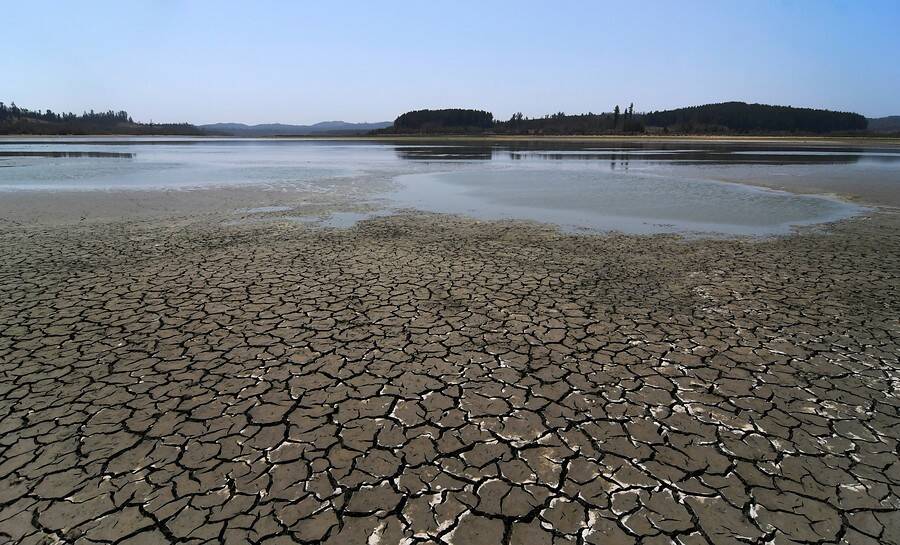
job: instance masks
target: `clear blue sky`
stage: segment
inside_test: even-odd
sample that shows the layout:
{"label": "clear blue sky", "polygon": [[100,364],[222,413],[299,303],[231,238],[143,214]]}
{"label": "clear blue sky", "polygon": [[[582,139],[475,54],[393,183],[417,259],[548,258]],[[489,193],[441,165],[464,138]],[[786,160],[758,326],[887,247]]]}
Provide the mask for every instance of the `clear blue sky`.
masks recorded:
{"label": "clear blue sky", "polygon": [[324,120],[371,121],[390,120],[405,110],[428,107],[473,107],[487,109],[503,119],[517,111],[533,116],[554,112],[609,111],[613,105],[633,102],[638,111],[729,100],[739,100],[856,111],[869,116],[900,114],[900,0],[731,1],[585,2],[552,1],[355,2],[57,1],[29,1],[3,2],[0,19],[0,100],[28,107],[66,111],[127,109],[137,120],[207,122],[225,121],[306,123]]}

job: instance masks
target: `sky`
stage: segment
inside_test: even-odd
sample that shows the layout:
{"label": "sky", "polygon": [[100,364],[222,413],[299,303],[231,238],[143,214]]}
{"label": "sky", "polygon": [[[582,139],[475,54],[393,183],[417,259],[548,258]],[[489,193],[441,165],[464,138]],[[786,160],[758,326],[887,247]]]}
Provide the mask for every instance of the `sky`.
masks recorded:
{"label": "sky", "polygon": [[900,114],[900,0],[614,1],[350,1],[314,2],[166,0],[116,2],[19,0],[0,4],[0,100],[24,107],[58,111],[127,110],[136,120],[162,122],[311,123],[326,120],[385,122],[410,109],[456,107],[487,109],[503,120],[519,110],[526,115],[611,111],[614,105],[634,103],[636,112],[732,100],[855,111],[871,117]]}

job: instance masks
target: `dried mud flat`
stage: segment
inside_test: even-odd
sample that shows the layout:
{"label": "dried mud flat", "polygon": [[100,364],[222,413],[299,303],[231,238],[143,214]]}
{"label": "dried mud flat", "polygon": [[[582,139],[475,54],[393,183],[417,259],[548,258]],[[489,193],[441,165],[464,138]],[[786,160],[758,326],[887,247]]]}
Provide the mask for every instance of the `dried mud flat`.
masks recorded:
{"label": "dried mud flat", "polygon": [[63,227],[3,227],[0,244],[0,543],[501,544],[900,543],[900,363],[900,217],[885,211],[820,232],[764,241],[680,240],[671,237],[565,236],[540,227],[423,216],[381,218],[341,232],[283,224],[224,226],[214,221],[136,221]]}

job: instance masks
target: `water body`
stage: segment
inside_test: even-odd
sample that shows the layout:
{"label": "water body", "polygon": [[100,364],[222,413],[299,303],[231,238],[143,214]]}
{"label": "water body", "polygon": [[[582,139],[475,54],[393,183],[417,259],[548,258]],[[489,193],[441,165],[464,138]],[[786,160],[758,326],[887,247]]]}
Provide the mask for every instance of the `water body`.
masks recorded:
{"label": "water body", "polygon": [[[685,232],[736,235],[766,235],[788,233],[794,227],[834,221],[866,211],[860,203],[900,205],[900,148],[869,146],[805,146],[772,144],[560,142],[502,142],[475,145],[450,141],[384,142],[342,140],[157,138],[81,138],[0,139],[0,199],[12,192],[55,192],[193,190],[238,187],[282,194],[325,194],[346,207],[307,218],[275,195],[268,206],[249,205],[234,211],[251,219],[282,218],[346,228],[361,219],[407,209],[466,215],[481,219],[517,219],[553,223],[567,230],[612,230],[633,233]],[[835,194],[856,197],[853,203]]]}
{"label": "water body", "polygon": [[437,174],[414,174],[403,177],[404,188],[393,197],[410,208],[467,215],[482,219],[525,219],[556,224],[568,231],[587,229],[647,234],[663,232],[677,232],[768,235],[787,233],[794,226],[803,226],[842,219],[859,212],[857,206],[830,197],[794,194],[738,184],[661,176],[651,173],[605,173],[602,177],[588,170],[566,170],[561,177],[556,170],[540,168],[531,170],[512,169],[506,170],[450,172]]}

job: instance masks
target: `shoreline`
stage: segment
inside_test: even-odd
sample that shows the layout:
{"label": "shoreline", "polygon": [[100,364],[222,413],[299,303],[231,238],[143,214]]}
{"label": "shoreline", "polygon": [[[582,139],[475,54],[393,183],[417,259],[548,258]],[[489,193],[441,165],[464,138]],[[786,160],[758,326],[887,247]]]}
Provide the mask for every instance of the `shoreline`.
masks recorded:
{"label": "shoreline", "polygon": [[192,136],[178,135],[122,135],[97,134],[93,135],[0,135],[0,144],[19,139],[33,143],[42,139],[53,141],[68,139],[82,143],[81,139],[94,138],[98,139],[199,140],[282,140],[373,141],[381,142],[390,141],[444,141],[491,142],[495,141],[544,142],[586,142],[595,141],[661,143],[669,142],[674,143],[686,142],[701,143],[744,143],[811,144],[828,145],[873,144],[895,146],[900,146],[900,136],[861,136],[857,137],[839,136],[777,136],[755,135],[674,135],[669,136],[655,135],[411,135],[315,135],[249,136],[201,135]]}
{"label": "shoreline", "polygon": [[[524,218],[480,218],[466,213],[438,212],[402,207],[391,207],[389,202],[381,202],[377,193],[356,203],[345,195],[315,195],[301,188],[268,189],[264,190],[251,186],[179,189],[87,190],[30,190],[0,191],[0,224],[41,227],[75,225],[82,223],[114,223],[136,221],[179,221],[206,218],[218,218],[224,222],[256,221],[271,222],[297,222],[299,218],[308,219],[311,226],[334,215],[355,214],[389,218],[400,215],[437,215],[484,223],[500,222],[531,223],[564,233],[582,233],[601,237],[613,233],[629,236],[676,236],[708,238],[764,238],[784,236],[790,234],[744,235],[712,231],[699,233],[681,229],[644,233],[589,228]],[[790,231],[820,228],[836,222],[852,221],[875,214],[893,212],[900,207],[873,203],[839,194],[788,189],[779,186],[726,180],[710,180],[709,183],[732,184],[756,190],[817,197],[858,207],[858,213],[843,219],[795,223]]]}

